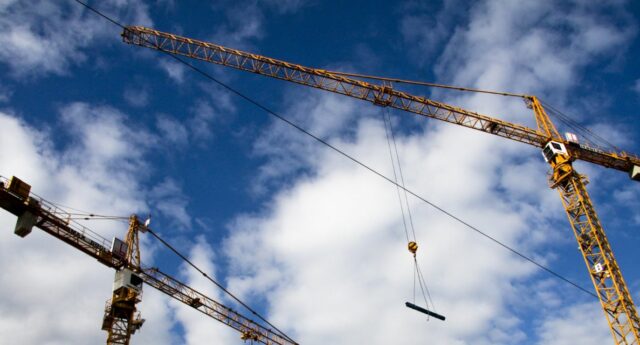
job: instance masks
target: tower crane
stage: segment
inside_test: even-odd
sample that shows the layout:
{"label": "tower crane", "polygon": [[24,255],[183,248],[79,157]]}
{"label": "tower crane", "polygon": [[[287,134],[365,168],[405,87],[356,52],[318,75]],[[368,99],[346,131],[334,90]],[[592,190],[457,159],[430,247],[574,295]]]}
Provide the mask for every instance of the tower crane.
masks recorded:
{"label": "tower crane", "polygon": [[573,162],[579,160],[629,173],[633,180],[640,181],[640,157],[625,152],[609,151],[578,142],[569,136],[565,139],[561,136],[537,97],[530,95],[520,95],[533,111],[538,128],[532,128],[502,120],[448,104],[394,89],[390,83],[373,84],[348,74],[307,67],[194,39],[139,26],[127,26],[122,33],[123,42],[208,62],[331,92],[370,102],[376,105],[393,108],[484,132],[530,145],[541,149],[545,160],[553,170],[549,180],[550,187],[558,191],[593,284],[610,328],[615,344],[640,345],[640,318],[605,233],[586,188],[587,178],[574,169]]}
{"label": "tower crane", "polygon": [[156,268],[143,265],[140,258],[139,234],[152,230],[134,215],[129,218],[129,227],[124,241],[117,239],[110,241],[72,220],[71,216],[50,202],[35,195],[30,192],[30,185],[15,177],[8,180],[0,177],[0,207],[17,216],[15,234],[24,238],[36,227],[86,254],[106,266],[115,269],[115,275],[112,298],[106,304],[102,327],[108,333],[107,345],[118,344],[128,345],[131,337],[144,323],[136,307],[141,300],[143,282],[169,296],[234,329],[240,333],[242,340],[269,345],[297,345],[291,339],[269,329],[194,289]]}

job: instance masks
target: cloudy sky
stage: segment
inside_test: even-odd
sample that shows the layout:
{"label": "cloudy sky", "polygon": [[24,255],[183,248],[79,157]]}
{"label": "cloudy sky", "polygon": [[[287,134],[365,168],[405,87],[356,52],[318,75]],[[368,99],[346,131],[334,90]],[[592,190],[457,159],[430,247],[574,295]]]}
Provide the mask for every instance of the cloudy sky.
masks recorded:
{"label": "cloudy sky", "polygon": [[[413,263],[407,247],[396,187],[160,53],[121,43],[120,29],[70,0],[46,1],[0,0],[0,124],[0,176],[18,176],[32,185],[34,192],[61,205],[105,215],[152,214],[152,228],[301,344],[604,344],[612,342],[605,318],[596,299],[558,280],[414,198],[408,199],[419,246],[418,258],[437,310],[447,321],[430,320],[403,305],[413,299]],[[107,0],[94,3],[96,7],[124,24],[143,25],[319,68],[537,95],[625,151],[640,153],[640,83],[638,30],[640,7],[631,1],[438,1],[358,1],[276,0],[195,2]],[[537,148],[393,110],[389,111],[406,187],[591,291],[591,284],[556,191],[547,188],[547,168]],[[15,344],[103,344],[107,334],[100,329],[105,301],[110,297],[113,271],[39,230],[23,239],[12,234],[15,217],[1,211],[0,224],[0,339]],[[197,62],[197,66],[387,176],[394,178],[381,108],[344,97]],[[634,300],[640,301],[640,272],[637,248],[640,243],[640,187],[622,173],[578,162],[575,167],[590,177],[590,191]],[[242,344],[237,333],[147,286],[140,308],[147,323],[133,338],[133,344]],[[533,127],[533,115],[520,100],[397,85],[399,89]],[[142,238],[144,260],[236,310],[240,308],[151,238]],[[123,222],[87,221],[86,225],[107,238],[122,237],[127,227]]]}

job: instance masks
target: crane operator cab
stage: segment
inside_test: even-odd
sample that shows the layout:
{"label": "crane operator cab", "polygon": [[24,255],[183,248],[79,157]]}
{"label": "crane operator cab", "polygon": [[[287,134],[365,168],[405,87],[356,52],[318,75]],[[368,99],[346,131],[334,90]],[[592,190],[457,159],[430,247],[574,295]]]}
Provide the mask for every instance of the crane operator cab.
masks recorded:
{"label": "crane operator cab", "polygon": [[118,291],[120,288],[125,287],[134,291],[139,294],[142,290],[143,280],[137,275],[129,269],[125,268],[116,272],[114,282],[114,291]]}
{"label": "crane operator cab", "polygon": [[636,181],[640,181],[640,166],[634,165],[631,169],[629,173],[631,178],[632,179]]}
{"label": "crane operator cab", "polygon": [[[542,154],[546,162],[553,165],[566,162],[571,158],[564,143],[553,141],[549,141],[545,146],[542,152]],[[640,182],[640,166],[636,165],[631,165],[631,167],[629,170],[629,175],[631,179]],[[577,140],[575,139],[575,135],[568,133],[567,139],[570,145],[577,144]],[[560,154],[564,159],[559,161],[555,158]],[[572,135],[573,137],[569,136]]]}
{"label": "crane operator cab", "polygon": [[568,158],[569,156],[568,152],[564,144],[555,141],[551,141],[543,148],[542,154],[544,158],[547,163],[553,162],[555,157],[558,155],[563,155]]}

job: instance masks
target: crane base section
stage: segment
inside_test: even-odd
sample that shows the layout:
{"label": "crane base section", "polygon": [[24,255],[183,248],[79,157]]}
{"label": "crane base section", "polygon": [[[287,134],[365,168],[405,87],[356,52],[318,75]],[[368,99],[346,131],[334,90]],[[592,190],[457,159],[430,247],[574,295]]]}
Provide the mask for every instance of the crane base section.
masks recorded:
{"label": "crane base section", "polygon": [[443,316],[434,312],[428,310],[413,304],[409,302],[404,303],[408,308],[413,309],[420,312],[428,315],[443,321],[445,320],[445,316]]}

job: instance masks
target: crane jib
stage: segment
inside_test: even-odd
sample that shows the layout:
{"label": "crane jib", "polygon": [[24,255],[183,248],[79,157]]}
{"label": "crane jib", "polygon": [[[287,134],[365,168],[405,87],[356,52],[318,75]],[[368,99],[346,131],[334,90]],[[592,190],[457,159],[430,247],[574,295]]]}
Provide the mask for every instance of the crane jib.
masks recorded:
{"label": "crane jib", "polygon": [[[569,145],[569,141],[562,141],[539,101],[533,96],[527,96],[529,101],[534,104],[537,122],[543,124],[542,128],[536,129],[502,120],[441,102],[393,89],[389,84],[373,84],[366,81],[352,78],[343,73],[308,67],[215,44],[139,26],[127,26],[121,35],[125,43],[144,47],[208,62],[324,90],[371,102],[376,105],[387,106],[408,112],[488,133],[541,148],[550,140],[557,140]],[[588,147],[580,149],[588,154],[577,154],[572,158],[630,173],[634,166],[640,166],[640,157],[596,149]]]}

